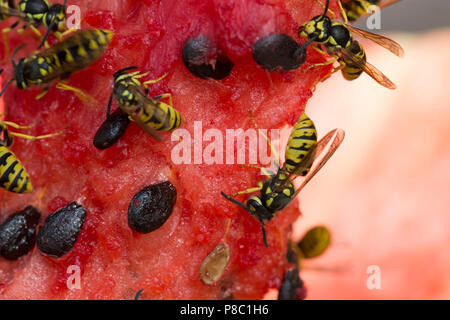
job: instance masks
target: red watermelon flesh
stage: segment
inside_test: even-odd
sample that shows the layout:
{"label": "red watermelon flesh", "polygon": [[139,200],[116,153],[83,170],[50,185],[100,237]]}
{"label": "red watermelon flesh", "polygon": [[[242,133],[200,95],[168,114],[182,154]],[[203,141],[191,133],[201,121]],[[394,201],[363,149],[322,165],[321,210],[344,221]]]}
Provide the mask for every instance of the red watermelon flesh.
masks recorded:
{"label": "red watermelon flesh", "polygon": [[[107,101],[112,88],[112,73],[124,67],[135,65],[150,73],[149,78],[157,78],[169,71],[169,76],[149,88],[151,96],[171,92],[175,108],[184,116],[182,127],[194,135],[194,122],[201,121],[204,132],[211,127],[220,130],[252,127],[248,111],[252,111],[260,128],[279,128],[287,123],[292,125],[302,112],[318,81],[328,72],[330,68],[314,68],[304,73],[304,67],[323,60],[315,51],[308,49],[307,63],[298,70],[281,74],[265,72],[252,60],[251,46],[259,37],[276,32],[286,33],[303,43],[295,33],[299,25],[324,10],[313,0],[269,1],[256,0],[152,1],[91,1],[68,1],[81,7],[82,28],[102,28],[114,31],[114,38],[106,54],[91,67],[71,76],[69,84],[81,88],[96,100],[84,103],[73,94],[52,88],[46,96],[37,102],[34,98],[40,89],[20,90],[13,85],[9,88],[3,98],[8,111],[7,120],[23,124],[38,124],[25,133],[36,135],[57,131],[70,125],[61,136],[35,142],[16,139],[11,149],[21,160],[33,182],[34,194],[20,195],[0,191],[0,217],[2,221],[10,214],[32,204],[40,209],[44,217],[74,200],[87,208],[88,216],[75,247],[61,259],[44,256],[37,248],[14,263],[0,258],[0,298],[8,299],[130,299],[142,288],[141,299],[219,299],[231,296],[240,299],[260,299],[271,288],[278,288],[288,265],[285,256],[290,224],[301,215],[296,201],[267,224],[269,249],[263,245],[260,224],[245,211],[221,197],[220,192],[232,193],[255,185],[260,178],[259,171],[231,165],[205,164],[175,165],[171,159],[172,148],[178,144],[166,133],[162,142],[156,142],[133,123],[119,142],[108,150],[100,151],[91,144],[96,131],[104,120]],[[127,224],[127,211],[130,200],[143,187],[168,180],[177,188],[177,201],[171,217],[160,229],[146,235],[133,232]],[[231,74],[223,80],[203,80],[189,73],[181,59],[181,49],[185,40],[199,34],[207,34],[213,37],[234,64]],[[202,261],[224,237],[230,220],[226,241],[230,248],[230,262],[220,282],[214,285],[205,285],[197,275]],[[31,43],[17,57],[28,56],[39,42],[28,33],[21,36],[11,32],[9,44],[13,48],[23,42]],[[81,289],[67,289],[68,269],[73,264],[81,269]],[[3,76],[3,84],[12,75],[9,61]]]}

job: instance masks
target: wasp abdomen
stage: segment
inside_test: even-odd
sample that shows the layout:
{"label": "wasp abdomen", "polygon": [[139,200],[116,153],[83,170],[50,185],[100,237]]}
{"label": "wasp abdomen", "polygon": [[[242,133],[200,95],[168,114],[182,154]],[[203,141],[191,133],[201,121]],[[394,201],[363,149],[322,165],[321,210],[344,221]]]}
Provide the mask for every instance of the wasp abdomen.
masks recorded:
{"label": "wasp abdomen", "polygon": [[76,33],[70,37],[58,43],[54,46],[35,55],[29,58],[24,59],[23,73],[23,77],[28,83],[37,84],[48,83],[56,78],[82,70],[93,63],[100,58],[108,46],[113,36],[111,31],[96,29],[83,30]]}
{"label": "wasp abdomen", "polygon": [[[306,156],[314,146],[317,142],[317,132],[313,122],[304,112],[295,125],[293,129],[290,137],[288,141],[285,157],[286,158],[284,167],[287,172],[292,173],[293,171],[298,169],[297,166]],[[302,169],[304,170],[298,173],[301,175],[305,175],[309,172],[309,167],[307,167]]]}
{"label": "wasp abdomen", "polygon": [[33,188],[30,181],[29,177],[26,171],[16,156],[5,146],[0,146],[0,187],[1,187],[11,192],[18,193],[28,193],[32,192]]}

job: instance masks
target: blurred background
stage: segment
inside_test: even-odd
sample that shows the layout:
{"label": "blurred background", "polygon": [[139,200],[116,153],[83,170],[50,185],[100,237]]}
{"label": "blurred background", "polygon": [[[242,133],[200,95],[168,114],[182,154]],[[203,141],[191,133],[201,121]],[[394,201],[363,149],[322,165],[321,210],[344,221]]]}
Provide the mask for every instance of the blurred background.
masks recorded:
{"label": "blurred background", "polygon": [[[382,11],[382,28],[386,31],[400,31],[417,32],[425,30],[450,26],[450,20],[449,16],[450,12],[450,0],[401,0]],[[366,24],[366,19],[362,19],[354,25],[361,28],[365,28]]]}
{"label": "blurred background", "polygon": [[[309,299],[450,299],[450,89],[450,0],[404,0],[384,9],[381,16],[382,30],[375,32],[385,34],[402,44],[407,56],[401,59],[382,48],[367,41],[363,42],[370,62],[386,74],[399,88],[393,91],[383,88],[365,74],[353,82],[345,81],[339,72],[324,83],[317,86],[317,92],[307,105],[308,115],[314,120],[321,136],[336,126],[346,130],[346,138],[340,150],[302,192],[300,199],[303,216],[296,222],[295,235],[298,239],[311,227],[319,224],[328,226],[333,233],[333,244],[323,256],[306,262],[301,275],[307,286]],[[370,275],[366,272],[370,266],[377,266],[380,271],[380,289],[368,289],[367,282]],[[313,270],[322,267],[332,269],[327,271]],[[358,26],[364,26],[363,20]]]}

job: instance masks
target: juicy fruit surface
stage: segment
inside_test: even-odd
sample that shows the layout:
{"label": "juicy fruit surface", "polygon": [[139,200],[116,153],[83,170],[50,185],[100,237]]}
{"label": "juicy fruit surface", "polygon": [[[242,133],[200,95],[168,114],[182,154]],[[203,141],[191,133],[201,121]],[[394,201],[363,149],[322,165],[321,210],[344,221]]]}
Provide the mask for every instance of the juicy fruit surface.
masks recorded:
{"label": "juicy fruit surface", "polygon": [[[270,248],[264,248],[259,223],[246,212],[220,196],[221,190],[230,193],[253,186],[261,177],[258,171],[231,165],[192,164],[176,166],[171,159],[171,152],[176,143],[167,133],[161,143],[156,142],[133,123],[116,145],[104,151],[94,148],[92,141],[97,129],[104,120],[107,101],[112,88],[112,74],[119,69],[133,65],[150,72],[149,78],[157,78],[169,71],[167,78],[150,87],[150,94],[154,96],[168,92],[172,94],[174,107],[181,112],[184,120],[182,127],[194,135],[194,121],[201,121],[204,133],[209,128],[221,129],[253,128],[247,111],[252,111],[260,128],[278,128],[287,123],[291,125],[298,119],[318,80],[328,72],[328,68],[314,68],[305,73],[300,69],[283,74],[267,73],[252,60],[251,47],[258,38],[273,32],[285,33],[303,43],[295,34],[297,26],[323,11],[313,0],[183,1],[174,0],[154,1],[68,1],[81,7],[82,28],[102,28],[114,31],[114,38],[106,54],[91,67],[71,76],[68,84],[81,88],[95,100],[84,103],[71,93],[53,89],[37,103],[34,98],[40,89],[23,91],[11,86],[4,97],[8,120],[23,124],[38,124],[28,134],[38,135],[56,131],[70,125],[61,136],[35,142],[16,139],[11,148],[27,169],[36,191],[29,195],[16,195],[0,190],[0,216],[2,221],[10,214],[32,204],[41,210],[44,218],[74,200],[86,207],[88,214],[82,231],[74,247],[69,253],[58,259],[42,255],[36,247],[31,253],[15,262],[0,259],[0,297],[4,299],[132,299],[138,290],[143,289],[140,299],[218,299],[229,297],[244,299],[261,299],[269,288],[279,288],[287,266],[285,255],[290,224],[301,215],[296,201],[266,225]],[[177,200],[172,215],[161,228],[149,234],[138,234],[130,229],[127,222],[127,209],[132,198],[144,186],[170,180],[177,190]],[[213,35],[234,65],[231,75],[220,81],[199,79],[188,72],[180,58],[183,41],[197,34]],[[230,248],[230,262],[221,280],[215,285],[205,285],[197,275],[203,259],[223,240],[227,229],[226,241]],[[78,265],[81,271],[81,288],[76,290],[67,289],[68,267]],[[11,33],[9,43],[13,49],[22,42],[39,43],[30,36]],[[308,48],[307,66],[323,59],[315,52]],[[35,45],[28,45],[18,57],[30,54]],[[9,61],[2,80],[10,79]]]}

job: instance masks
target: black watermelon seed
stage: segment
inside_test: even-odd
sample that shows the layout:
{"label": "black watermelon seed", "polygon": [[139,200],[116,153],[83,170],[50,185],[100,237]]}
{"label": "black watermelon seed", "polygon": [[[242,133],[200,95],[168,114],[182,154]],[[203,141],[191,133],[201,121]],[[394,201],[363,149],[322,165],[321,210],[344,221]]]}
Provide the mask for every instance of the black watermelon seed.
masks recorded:
{"label": "black watermelon seed", "polygon": [[225,55],[221,54],[212,40],[207,35],[202,35],[188,39],[184,44],[182,50],[182,60],[189,71],[196,76],[204,79],[211,78],[219,80],[225,78],[230,74],[233,67],[233,63]]}
{"label": "black watermelon seed", "polygon": [[96,148],[101,150],[106,149],[114,145],[124,134],[130,122],[128,114],[124,112],[121,108],[118,108],[104,121],[97,131],[93,140],[93,143]]}
{"label": "black watermelon seed", "polygon": [[306,49],[301,49],[301,46],[291,37],[285,34],[273,34],[259,39],[253,46],[252,51],[254,60],[263,68],[271,72],[284,72],[298,68],[305,62],[306,56]]}
{"label": "black watermelon seed", "polygon": [[24,209],[9,216],[0,226],[0,255],[6,259],[11,260],[15,260],[28,253],[34,246],[36,242],[36,229],[41,217],[41,213],[34,206],[29,206]]}
{"label": "black watermelon seed", "polygon": [[56,211],[47,217],[43,225],[38,231],[37,244],[38,248],[43,252],[53,257],[61,257],[72,249],[81,231],[86,218],[86,208],[74,202],[73,202],[66,206]]}
{"label": "black watermelon seed", "polygon": [[149,233],[159,228],[167,221],[171,214],[177,198],[177,192],[174,186],[168,181],[165,182],[145,187],[134,196],[130,203],[128,210],[128,223],[130,228],[140,233]]}
{"label": "black watermelon seed", "polygon": [[304,290],[304,285],[302,281],[299,276],[299,269],[296,267],[287,271],[283,279],[282,284],[280,288],[278,296],[278,300],[298,300],[302,297]]}

